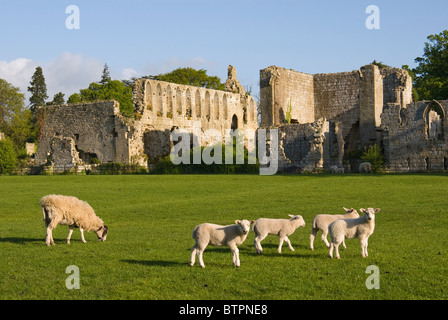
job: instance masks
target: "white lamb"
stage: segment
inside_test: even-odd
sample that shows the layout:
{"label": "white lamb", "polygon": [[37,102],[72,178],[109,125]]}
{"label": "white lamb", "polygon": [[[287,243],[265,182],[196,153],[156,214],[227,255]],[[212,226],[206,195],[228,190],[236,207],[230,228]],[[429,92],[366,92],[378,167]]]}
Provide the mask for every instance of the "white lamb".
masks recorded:
{"label": "white lamb", "polygon": [[332,174],[343,173],[345,172],[343,167],[333,166],[332,167],[331,165],[330,170]]}
{"label": "white lamb", "polygon": [[[347,212],[343,214],[330,215],[332,214],[320,214],[315,216],[312,223],[312,232],[310,236],[310,249],[314,251],[314,239],[320,229],[322,232],[321,238],[327,247],[330,247],[330,244],[327,239],[328,230],[328,226],[334,221],[339,219],[343,219],[358,218],[359,216],[358,212],[354,208],[348,209],[344,207],[343,209]],[[344,241],[343,243],[343,247],[346,248]]]}
{"label": "white lamb", "polygon": [[75,227],[80,229],[82,242],[85,243],[84,234],[84,230],[89,231],[93,230],[97,234],[99,241],[105,241],[108,233],[108,228],[101,219],[97,217],[92,207],[86,202],[72,196],[52,195],[46,195],[40,201],[40,203],[46,227],[46,245],[55,245],[52,234],[52,230],[58,225],[68,225],[69,229],[69,233],[67,239],[67,244],[70,244],[70,239]]}
{"label": "white lamb", "polygon": [[361,163],[359,167],[359,172],[362,173],[368,173],[372,172],[372,164],[369,162],[363,162],[365,163]]}
{"label": "white lamb", "polygon": [[337,220],[332,223],[328,227],[331,239],[331,242],[329,254],[330,258],[333,258],[333,248],[336,252],[336,258],[340,259],[339,251],[338,248],[341,242],[343,242],[345,238],[351,239],[352,238],[359,238],[361,243],[362,253],[362,257],[367,257],[368,255],[367,249],[368,245],[368,239],[374,230],[375,224],[375,214],[381,210],[379,208],[367,208],[367,210],[363,208],[359,210],[365,214],[361,217],[356,219],[345,219]]}
{"label": "white lamb", "polygon": [[256,253],[261,254],[262,252],[261,241],[269,234],[279,235],[279,241],[278,252],[281,253],[282,245],[285,240],[288,245],[290,250],[294,251],[288,236],[294,233],[295,230],[299,227],[305,227],[305,222],[302,216],[298,215],[289,215],[292,219],[275,219],[261,218],[255,221],[252,228],[255,233],[254,245]]}
{"label": "white lamb", "polygon": [[244,242],[250,230],[250,225],[255,221],[241,220],[236,220],[234,225],[228,225],[224,226],[210,223],[204,223],[199,225],[194,228],[192,236],[196,242],[191,251],[191,256],[190,265],[193,266],[195,262],[195,255],[197,254],[200,266],[205,269],[205,267],[202,256],[205,249],[209,244],[215,246],[229,246],[233,254],[233,264],[238,267],[240,266],[239,251],[238,246]]}

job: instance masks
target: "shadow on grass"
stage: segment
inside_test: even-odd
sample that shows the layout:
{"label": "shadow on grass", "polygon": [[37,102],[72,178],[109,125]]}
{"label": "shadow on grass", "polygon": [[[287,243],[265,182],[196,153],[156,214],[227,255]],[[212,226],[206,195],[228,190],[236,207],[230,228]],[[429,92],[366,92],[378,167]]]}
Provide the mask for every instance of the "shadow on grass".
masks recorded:
{"label": "shadow on grass", "polygon": [[24,245],[27,243],[37,242],[41,244],[44,243],[45,245],[45,238],[37,238],[39,239],[34,238],[30,238],[12,237],[7,237],[3,238],[0,238],[0,243],[4,243],[2,242],[9,243],[13,243],[17,244]]}
{"label": "shadow on grass", "polygon": [[190,265],[186,262],[181,263],[179,262],[173,261],[153,260],[121,260],[121,262],[125,262],[125,263],[142,265],[147,266],[161,266],[165,267],[176,266],[181,266]]}

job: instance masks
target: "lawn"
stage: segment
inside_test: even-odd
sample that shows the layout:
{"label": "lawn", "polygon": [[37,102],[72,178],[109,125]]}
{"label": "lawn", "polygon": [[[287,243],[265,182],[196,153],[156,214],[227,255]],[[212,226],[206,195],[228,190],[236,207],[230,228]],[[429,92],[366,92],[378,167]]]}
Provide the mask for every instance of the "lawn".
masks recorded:
{"label": "lawn", "polygon": [[[182,300],[235,299],[267,300],[314,299],[448,299],[448,278],[446,274],[448,259],[448,199],[446,195],[448,180],[446,175],[283,175],[269,176],[247,175],[164,175],[80,176],[0,176],[0,299],[178,299]],[[235,219],[286,218],[288,214],[302,214],[307,224],[288,238],[296,250],[292,253],[284,243],[282,254],[277,253],[278,237],[270,235],[263,241],[264,255],[256,255],[253,245],[254,233],[250,232],[245,243],[240,246],[241,268],[232,267],[232,257],[228,247],[208,247],[204,253],[205,269],[189,266],[190,250],[194,242],[191,236],[193,228],[200,223],[232,224]],[[378,207],[382,210],[376,215],[376,230],[369,240],[369,257],[362,259],[359,239],[347,240],[347,249],[341,251],[341,260],[331,260],[319,233],[315,241],[315,251],[308,249],[312,218],[319,213],[343,213],[342,207]],[[110,229],[107,241],[98,243],[95,233],[85,233],[87,244],[81,243],[79,231],[75,229],[70,246],[65,244],[68,228],[60,225],[53,233],[56,245],[48,248],[44,244],[45,229],[39,204],[41,196],[53,193],[73,195],[89,202]],[[366,268],[371,265],[378,267],[380,288],[368,290],[366,286]],[[66,281],[72,274],[66,272],[67,267],[73,265],[79,268],[79,289],[67,290]]]}

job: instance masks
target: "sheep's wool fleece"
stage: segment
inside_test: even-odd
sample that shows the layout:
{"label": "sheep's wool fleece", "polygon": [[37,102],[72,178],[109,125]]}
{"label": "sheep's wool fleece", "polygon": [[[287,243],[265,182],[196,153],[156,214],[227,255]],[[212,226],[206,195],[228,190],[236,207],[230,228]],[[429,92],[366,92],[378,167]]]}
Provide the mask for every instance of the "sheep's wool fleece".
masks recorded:
{"label": "sheep's wool fleece", "polygon": [[88,231],[93,230],[97,230],[104,225],[103,221],[98,217],[96,215],[92,207],[86,202],[72,196],[52,195],[42,197],[40,204],[46,211],[49,219],[55,223],[63,225],[74,225]]}

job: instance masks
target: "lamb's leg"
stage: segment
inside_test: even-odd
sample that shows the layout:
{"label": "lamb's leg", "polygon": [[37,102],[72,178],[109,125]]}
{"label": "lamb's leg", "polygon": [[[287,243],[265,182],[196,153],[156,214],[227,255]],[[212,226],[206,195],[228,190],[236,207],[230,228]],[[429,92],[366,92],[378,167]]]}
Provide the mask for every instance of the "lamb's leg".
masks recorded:
{"label": "lamb's leg", "polygon": [[267,234],[263,235],[259,234],[261,235],[257,235],[254,240],[254,244],[256,252],[256,253],[261,254],[263,250],[261,245],[261,241],[266,238]]}
{"label": "lamb's leg", "polygon": [[336,259],[340,259],[339,250],[339,246],[341,242],[339,242],[335,244],[335,255]]}
{"label": "lamb's leg", "polygon": [[190,266],[193,266],[195,263],[196,249],[196,245],[194,245],[191,250]]}
{"label": "lamb's leg", "polygon": [[203,252],[205,248],[197,248],[197,254],[199,263],[202,268],[206,268],[205,267],[203,260]]}
{"label": "lamb's leg", "polygon": [[367,239],[360,239],[361,243],[362,255],[362,257],[366,257],[368,256],[367,249]]}
{"label": "lamb's leg", "polygon": [[84,232],[82,231],[84,231],[80,226],[79,230],[80,228],[81,238],[82,242],[85,243],[86,243],[86,241],[84,237]]}
{"label": "lamb's leg", "polygon": [[279,240],[278,253],[281,253],[281,249],[284,241],[285,240],[285,236],[281,235],[279,235]]}
{"label": "lamb's leg", "polygon": [[235,244],[229,244],[229,246],[233,254],[233,264],[237,267],[241,266],[240,265],[239,254],[239,250]]}
{"label": "lamb's leg", "polygon": [[335,243],[331,242],[329,252],[329,256],[332,260],[333,258],[333,256],[334,244]]}
{"label": "lamb's leg", "polygon": [[312,228],[312,232],[310,236],[310,249],[313,250],[314,250],[314,245],[313,247],[314,241],[314,239],[317,234],[318,230],[317,228]]}
{"label": "lamb's leg", "polygon": [[321,238],[323,242],[324,242],[328,249],[330,246],[330,244],[327,239],[328,229],[324,230],[326,229],[322,230],[322,233]]}
{"label": "lamb's leg", "polygon": [[288,237],[286,236],[284,239],[288,245],[290,250],[293,251],[294,251],[294,248],[292,246],[290,241]]}
{"label": "lamb's leg", "polygon": [[69,231],[66,242],[68,244],[70,244],[71,235],[72,235],[74,228],[73,226],[69,226]]}

